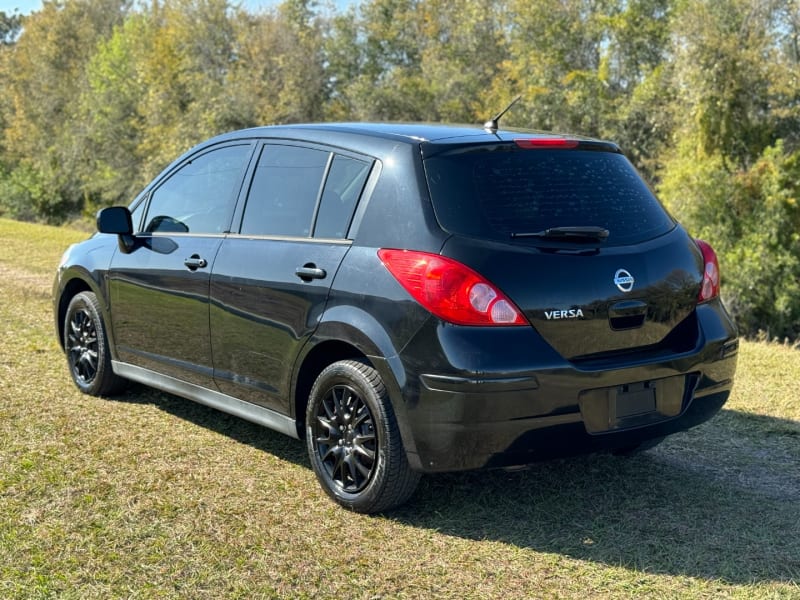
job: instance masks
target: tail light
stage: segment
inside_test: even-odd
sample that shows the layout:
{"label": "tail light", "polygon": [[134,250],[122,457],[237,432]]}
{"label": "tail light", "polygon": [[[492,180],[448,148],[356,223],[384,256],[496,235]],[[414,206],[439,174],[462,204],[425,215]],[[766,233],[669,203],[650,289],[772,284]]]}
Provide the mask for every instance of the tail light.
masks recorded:
{"label": "tail light", "polygon": [[439,255],[416,251],[389,249],[382,249],[377,252],[380,259],[389,271],[417,302],[437,317],[454,324],[463,325],[497,326],[528,325],[521,312],[503,293],[475,271],[456,261]]}
{"label": "tail light", "polygon": [[700,303],[708,301],[718,296],[720,289],[720,276],[718,260],[715,252],[711,246],[705,241],[697,239],[695,241],[702,253],[704,265],[702,282],[698,300]]}

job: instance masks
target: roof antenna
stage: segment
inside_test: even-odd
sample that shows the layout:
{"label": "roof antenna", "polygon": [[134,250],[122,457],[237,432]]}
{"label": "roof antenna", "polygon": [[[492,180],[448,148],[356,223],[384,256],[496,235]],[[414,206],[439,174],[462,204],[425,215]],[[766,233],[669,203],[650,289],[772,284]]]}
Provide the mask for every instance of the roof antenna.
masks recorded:
{"label": "roof antenna", "polygon": [[496,134],[498,130],[499,126],[499,121],[504,114],[514,106],[521,97],[521,95],[517,95],[511,102],[507,107],[491,119],[489,121],[485,122],[483,126],[486,131],[492,134]]}

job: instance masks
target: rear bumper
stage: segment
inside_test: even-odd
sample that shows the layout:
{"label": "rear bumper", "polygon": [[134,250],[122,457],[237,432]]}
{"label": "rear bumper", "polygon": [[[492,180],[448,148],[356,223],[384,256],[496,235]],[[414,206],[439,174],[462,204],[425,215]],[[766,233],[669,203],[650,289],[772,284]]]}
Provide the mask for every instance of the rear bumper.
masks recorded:
{"label": "rear bumper", "polygon": [[432,323],[430,329],[424,328],[401,355],[405,386],[391,386],[402,398],[393,398],[410,464],[419,471],[436,472],[519,465],[556,457],[625,448],[698,425],[717,413],[729,397],[736,367],[737,333],[721,303],[698,306],[698,338],[692,351],[673,354],[663,352],[628,355],[623,359],[576,365],[564,360],[530,328],[468,328]]}

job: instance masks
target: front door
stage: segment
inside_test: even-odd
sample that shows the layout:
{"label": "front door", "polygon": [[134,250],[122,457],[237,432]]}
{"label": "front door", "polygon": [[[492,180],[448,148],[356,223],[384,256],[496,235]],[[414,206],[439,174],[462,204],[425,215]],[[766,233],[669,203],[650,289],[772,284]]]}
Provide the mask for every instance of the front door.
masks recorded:
{"label": "front door", "polygon": [[112,324],[118,360],[200,385],[213,387],[208,302],[210,273],[219,248],[230,226],[234,206],[251,146],[247,144],[233,144],[200,152],[166,175],[152,192],[143,225],[136,236],[136,248],[128,253],[116,251],[109,272]]}

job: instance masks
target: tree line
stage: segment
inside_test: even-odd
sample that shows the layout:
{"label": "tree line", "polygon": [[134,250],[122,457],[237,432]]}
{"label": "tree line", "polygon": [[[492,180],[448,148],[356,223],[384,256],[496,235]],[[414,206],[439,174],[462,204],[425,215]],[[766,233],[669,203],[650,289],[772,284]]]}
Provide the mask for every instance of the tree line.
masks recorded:
{"label": "tree line", "polygon": [[522,99],[504,118],[505,125],[589,135],[618,141],[667,206],[695,235],[711,241],[721,257],[724,295],[744,333],[798,338],[800,326],[800,0],[365,0],[343,12],[310,0],[286,0],[274,9],[253,13],[225,0],[45,0],[41,9],[25,17],[0,13],[0,216],[57,223],[91,214],[101,206],[127,203],[163,166],[197,142],[223,131],[264,124],[330,120],[382,120],[482,123],[521,93]]}

